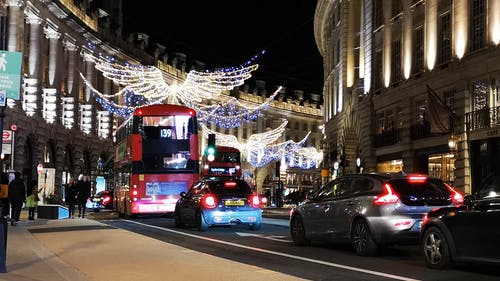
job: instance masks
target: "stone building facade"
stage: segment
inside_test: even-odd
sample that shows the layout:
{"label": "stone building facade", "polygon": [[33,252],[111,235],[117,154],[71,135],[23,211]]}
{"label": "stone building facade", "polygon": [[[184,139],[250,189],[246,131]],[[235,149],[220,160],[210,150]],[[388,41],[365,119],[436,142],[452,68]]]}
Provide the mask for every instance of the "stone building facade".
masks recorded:
{"label": "stone building facade", "polygon": [[498,159],[494,156],[500,147],[498,124],[500,72],[500,23],[500,10],[498,1],[478,0],[435,0],[371,1],[367,0],[339,1],[320,0],[317,5],[314,24],[315,40],[324,60],[324,78],[325,165],[332,169],[335,164],[346,158],[348,164],[340,167],[339,172],[351,173],[356,171],[355,159],[359,158],[366,172],[418,172],[440,177],[465,193],[472,193],[486,175],[499,171]]}
{"label": "stone building facade", "polygon": [[[121,1],[103,1],[103,5],[109,5],[114,15],[100,8],[90,8],[90,1],[73,1],[69,0],[47,1],[23,0],[1,0],[0,5],[2,49],[6,51],[22,53],[22,76],[19,100],[8,99],[4,108],[3,129],[9,130],[11,125],[16,125],[18,129],[14,133],[12,155],[7,152],[4,159],[0,161],[2,171],[15,170],[22,172],[26,181],[37,178],[37,168],[40,164],[55,171],[55,195],[62,195],[61,187],[70,177],[88,173],[92,180],[103,172],[103,165],[111,171],[114,153],[112,133],[121,120],[101,107],[94,99],[90,90],[84,84],[81,75],[102,93],[115,93],[119,87],[106,79],[96,70],[89,56],[106,55],[119,60],[158,66],[169,79],[181,81],[190,69],[203,67],[203,63],[194,60],[189,62],[183,53],[167,54],[165,47],[160,44],[149,44],[147,34],[132,34],[124,41],[121,32]],[[314,130],[323,118],[317,94],[312,100],[306,99],[298,90],[296,98],[273,101],[266,117],[258,119],[244,127],[227,131],[245,140],[252,133],[265,131],[269,127],[274,128],[277,117],[290,118],[290,129],[284,138],[299,139],[306,135],[305,129],[314,131],[308,144],[320,148],[321,132]],[[254,86],[243,86],[235,90],[242,99],[251,104],[258,102],[267,91],[258,83]],[[300,129],[294,123],[300,123]]]}

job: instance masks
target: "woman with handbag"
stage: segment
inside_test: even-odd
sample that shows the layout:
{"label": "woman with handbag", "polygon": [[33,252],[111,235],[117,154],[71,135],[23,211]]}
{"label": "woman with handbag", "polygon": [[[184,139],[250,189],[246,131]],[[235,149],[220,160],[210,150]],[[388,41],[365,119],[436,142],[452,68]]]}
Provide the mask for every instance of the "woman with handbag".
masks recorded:
{"label": "woman with handbag", "polygon": [[29,194],[26,198],[26,206],[28,209],[28,220],[34,220],[36,207],[37,207],[39,199],[39,194],[38,196],[39,191],[37,181],[33,180],[28,191],[28,195]]}

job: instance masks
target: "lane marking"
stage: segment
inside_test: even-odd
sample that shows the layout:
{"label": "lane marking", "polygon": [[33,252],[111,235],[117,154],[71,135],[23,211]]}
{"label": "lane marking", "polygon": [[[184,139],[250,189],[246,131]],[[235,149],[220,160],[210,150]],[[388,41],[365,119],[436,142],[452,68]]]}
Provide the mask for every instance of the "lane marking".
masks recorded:
{"label": "lane marking", "polygon": [[287,243],[292,241],[288,240],[286,236],[269,236],[262,234],[247,233],[235,232],[238,236],[248,237],[248,236],[260,238],[276,241],[282,242],[286,242]]}
{"label": "lane marking", "polygon": [[358,268],[350,266],[334,263],[304,257],[296,256],[284,253],[273,251],[255,247],[247,246],[225,241],[216,239],[183,232],[168,228],[159,227],[159,226],[150,225],[135,221],[120,219],[123,221],[147,227],[153,228],[159,230],[173,233],[212,242],[255,251],[289,258],[304,261],[343,269],[378,276],[384,277],[397,280],[410,281],[420,281],[419,279],[415,279],[407,277],[396,275],[365,269]]}

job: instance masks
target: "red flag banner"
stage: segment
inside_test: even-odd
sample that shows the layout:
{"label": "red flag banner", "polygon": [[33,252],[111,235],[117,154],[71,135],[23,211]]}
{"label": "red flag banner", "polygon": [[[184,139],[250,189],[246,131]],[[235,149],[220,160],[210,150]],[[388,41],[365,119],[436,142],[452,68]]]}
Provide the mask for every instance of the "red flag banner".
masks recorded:
{"label": "red flag banner", "polygon": [[432,89],[428,88],[428,99],[429,115],[430,129],[431,133],[451,133],[450,126],[450,113],[445,105],[443,104],[432,90]]}

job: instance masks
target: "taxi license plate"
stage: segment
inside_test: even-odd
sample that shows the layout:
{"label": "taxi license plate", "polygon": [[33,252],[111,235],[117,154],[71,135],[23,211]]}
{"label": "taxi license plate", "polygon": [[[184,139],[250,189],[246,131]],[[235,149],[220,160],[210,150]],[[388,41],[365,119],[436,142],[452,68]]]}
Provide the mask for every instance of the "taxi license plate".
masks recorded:
{"label": "taxi license plate", "polygon": [[226,200],[225,203],[226,206],[243,206],[245,204],[243,200]]}

